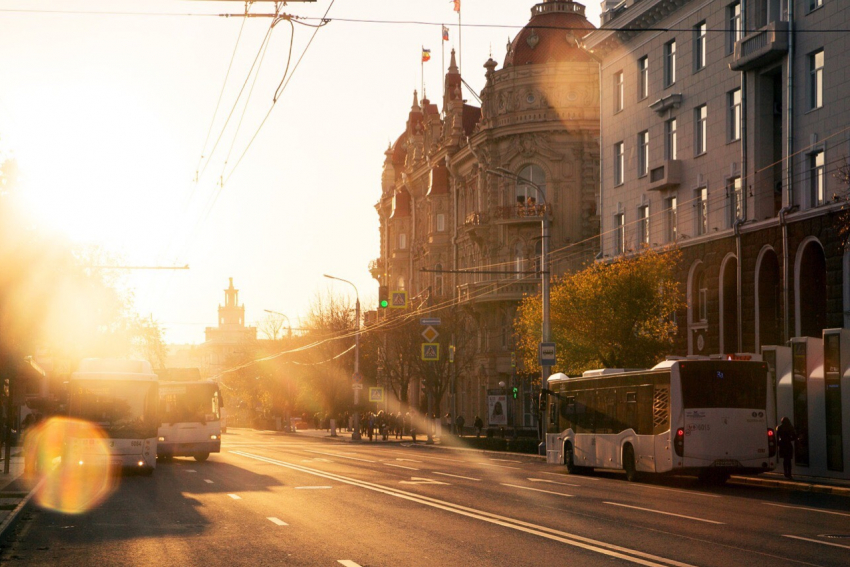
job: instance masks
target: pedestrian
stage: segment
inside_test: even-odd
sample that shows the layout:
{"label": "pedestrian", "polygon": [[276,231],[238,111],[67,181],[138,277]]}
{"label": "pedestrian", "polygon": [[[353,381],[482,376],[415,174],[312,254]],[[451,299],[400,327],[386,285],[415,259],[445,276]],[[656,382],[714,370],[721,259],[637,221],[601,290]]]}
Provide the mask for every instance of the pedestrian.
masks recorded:
{"label": "pedestrian", "polygon": [[797,438],[796,432],[789,418],[784,416],[776,430],[777,442],[779,450],[779,458],[783,459],[784,476],[793,481],[792,472],[792,463],[794,448],[794,443]]}
{"label": "pedestrian", "polygon": [[475,419],[474,420],[474,427],[476,430],[476,437],[480,438],[483,426],[483,421],[480,416],[476,415]]}
{"label": "pedestrian", "polygon": [[460,415],[456,418],[455,422],[456,428],[456,432],[457,436],[462,437],[463,435],[463,428],[465,424],[465,420],[463,416],[464,415]]}

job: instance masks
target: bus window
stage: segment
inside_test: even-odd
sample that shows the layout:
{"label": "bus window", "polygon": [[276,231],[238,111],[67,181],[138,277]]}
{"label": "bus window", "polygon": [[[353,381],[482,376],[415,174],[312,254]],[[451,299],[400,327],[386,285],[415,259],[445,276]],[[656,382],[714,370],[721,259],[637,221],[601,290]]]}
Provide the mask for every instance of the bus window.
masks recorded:
{"label": "bus window", "polygon": [[652,401],[652,428],[653,434],[658,435],[670,429],[670,394],[668,385],[656,385],[654,389]]}
{"label": "bus window", "polygon": [[683,402],[685,408],[720,408],[765,409],[767,382],[766,366],[758,363],[733,365],[724,361],[694,361],[680,364],[680,368]]}

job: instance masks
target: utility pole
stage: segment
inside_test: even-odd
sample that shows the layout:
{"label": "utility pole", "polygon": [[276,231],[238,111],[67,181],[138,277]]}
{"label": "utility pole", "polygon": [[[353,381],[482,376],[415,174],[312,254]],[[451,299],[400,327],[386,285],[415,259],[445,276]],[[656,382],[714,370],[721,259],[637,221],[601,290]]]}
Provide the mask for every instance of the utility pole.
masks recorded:
{"label": "utility pole", "polygon": [[[360,376],[359,369],[360,339],[360,306],[359,293],[355,285],[351,282],[347,280],[329,275],[323,274],[325,278],[341,281],[350,285],[355,289],[356,298],[355,319],[356,330],[355,335],[355,350],[354,377]],[[354,382],[352,384],[354,399],[354,407],[352,440],[357,441],[361,440],[360,428],[359,399],[360,388],[362,388],[362,382],[358,383]]]}

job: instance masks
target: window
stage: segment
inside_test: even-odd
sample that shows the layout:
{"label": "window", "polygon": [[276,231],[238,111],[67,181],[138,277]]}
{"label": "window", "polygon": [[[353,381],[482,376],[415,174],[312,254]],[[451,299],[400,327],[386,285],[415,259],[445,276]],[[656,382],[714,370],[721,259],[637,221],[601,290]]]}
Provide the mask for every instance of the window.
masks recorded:
{"label": "window", "polygon": [[649,135],[648,131],[644,131],[638,134],[638,178],[647,175],[649,168]]}
{"label": "window", "polygon": [[698,71],[702,69],[706,66],[706,38],[707,28],[705,20],[694,27],[694,70]]}
{"label": "window", "polygon": [[639,237],[641,245],[645,246],[649,246],[650,242],[650,228],[649,205],[645,205],[638,208],[638,216],[639,220],[638,225]]}
{"label": "window", "polygon": [[523,247],[521,242],[516,242],[514,249],[514,259],[515,267],[514,265],[515,275],[515,279],[520,279],[525,275],[522,273],[524,270],[524,260]]}
{"label": "window", "polygon": [[[544,169],[537,165],[530,165],[525,167],[520,171],[519,176],[522,179],[517,179],[515,190],[516,203],[523,206],[536,204],[536,202],[539,197],[534,186],[535,184],[545,196],[546,182]],[[525,180],[532,182],[534,185],[529,184]]]}
{"label": "window", "polygon": [[696,214],[696,235],[703,235],[707,233],[708,223],[707,212],[708,214],[708,205],[707,188],[704,187],[697,190],[695,206]]}
{"label": "window", "polygon": [[400,291],[404,291],[405,289],[405,279],[403,276],[399,276],[398,280],[397,281],[397,290]]}
{"label": "window", "polygon": [[727,93],[728,109],[728,141],[734,141],[740,140],[741,136],[742,103],[741,98],[741,90],[739,88]]}
{"label": "window", "polygon": [[823,6],[823,0],[809,0],[809,11],[812,11]]}
{"label": "window", "polygon": [[697,318],[699,322],[703,322],[707,321],[707,289],[705,271],[703,270],[698,274],[696,283],[697,291]]}
{"label": "window", "polygon": [[625,249],[625,222],[624,213],[615,214],[615,254],[620,255],[624,253]]}
{"label": "window", "polygon": [[735,43],[743,38],[742,28],[741,9],[740,2],[734,2],[727,7],[727,14],[728,26],[727,53],[731,54],[734,50]]}
{"label": "window", "polygon": [[434,270],[435,268],[434,289],[434,294],[439,297],[443,295],[443,276],[442,269],[443,269],[441,264],[436,264]]}
{"label": "window", "polygon": [[624,146],[624,142],[619,142],[614,145],[614,154],[615,158],[614,163],[614,182],[615,186],[622,185],[624,182],[624,169],[625,163]]}
{"label": "window", "polygon": [[665,121],[665,158],[668,160],[677,160],[677,122],[676,117]]}
{"label": "window", "polygon": [[707,149],[707,105],[701,105],[695,109],[695,155],[700,155],[706,153]]}
{"label": "window", "polygon": [[624,107],[624,79],[623,72],[620,71],[614,74],[614,87],[615,103],[614,112],[616,113],[622,111]]}
{"label": "window", "polygon": [[676,41],[672,40],[664,45],[664,84],[665,88],[670,86],[676,82]]}
{"label": "window", "polygon": [[443,213],[438,213],[436,216],[436,232],[444,232],[446,229],[445,223],[446,215]]}
{"label": "window", "polygon": [[809,155],[810,183],[811,183],[811,202],[812,206],[818,206],[825,203],[824,153],[822,149]]}
{"label": "window", "polygon": [[649,93],[649,81],[648,58],[649,57],[645,56],[638,60],[638,99],[642,100],[648,97]]}
{"label": "window", "polygon": [[406,234],[401,232],[398,236],[398,248],[401,249],[406,249]]}
{"label": "window", "polygon": [[810,109],[814,109],[821,108],[823,104],[823,81],[824,59],[824,53],[822,49],[809,55],[809,67],[810,71],[809,84],[809,97]]}
{"label": "window", "polygon": [[740,177],[735,177],[728,180],[727,185],[727,192],[728,228],[733,227],[736,220],[743,218],[743,203],[742,182]]}
{"label": "window", "polygon": [[671,197],[666,200],[666,238],[667,242],[676,242],[677,238],[677,197]]}

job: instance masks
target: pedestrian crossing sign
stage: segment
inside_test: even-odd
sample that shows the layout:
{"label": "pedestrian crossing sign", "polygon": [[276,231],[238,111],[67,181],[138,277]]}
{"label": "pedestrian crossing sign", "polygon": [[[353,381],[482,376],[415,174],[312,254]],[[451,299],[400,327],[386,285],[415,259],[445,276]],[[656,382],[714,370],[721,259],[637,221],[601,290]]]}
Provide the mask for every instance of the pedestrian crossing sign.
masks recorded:
{"label": "pedestrian crossing sign", "polygon": [[440,357],[439,356],[439,343],[422,343],[421,358],[424,361],[438,361]]}
{"label": "pedestrian crossing sign", "polygon": [[407,308],[407,291],[392,291],[390,301],[390,308]]}
{"label": "pedestrian crossing sign", "polygon": [[369,402],[380,403],[384,402],[384,388],[380,387],[369,387]]}

